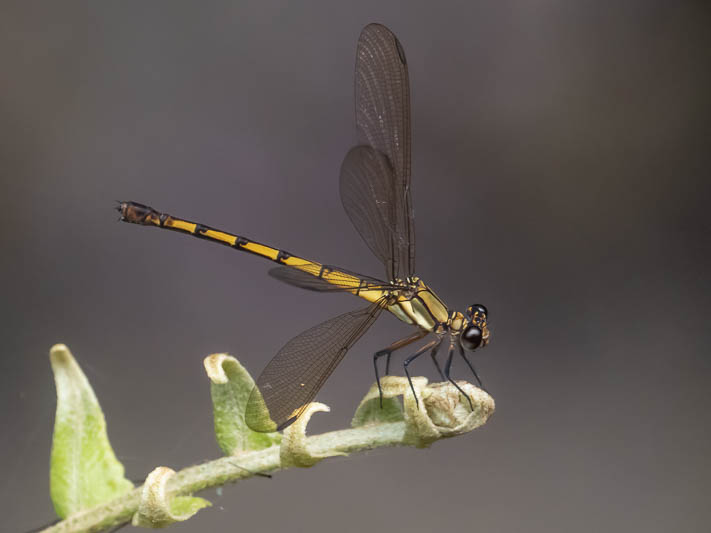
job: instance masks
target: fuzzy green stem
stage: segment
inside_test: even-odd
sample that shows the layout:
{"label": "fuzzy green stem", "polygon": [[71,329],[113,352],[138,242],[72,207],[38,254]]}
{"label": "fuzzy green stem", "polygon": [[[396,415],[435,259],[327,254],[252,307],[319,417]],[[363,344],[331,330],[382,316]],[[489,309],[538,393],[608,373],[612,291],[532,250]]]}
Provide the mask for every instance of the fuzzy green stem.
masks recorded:
{"label": "fuzzy green stem", "polygon": [[[247,478],[256,474],[282,470],[280,455],[280,446],[276,445],[266,449],[244,453],[231,457],[224,457],[178,471],[168,482],[168,490],[171,495],[183,495]],[[406,422],[392,422],[330,432],[309,437],[307,441],[309,450],[317,454],[334,455],[341,453],[351,453],[381,447],[406,445]],[[79,512],[56,524],[43,530],[43,532],[62,533],[96,532],[127,523],[138,509],[142,488],[138,487],[127,494],[101,505]]]}

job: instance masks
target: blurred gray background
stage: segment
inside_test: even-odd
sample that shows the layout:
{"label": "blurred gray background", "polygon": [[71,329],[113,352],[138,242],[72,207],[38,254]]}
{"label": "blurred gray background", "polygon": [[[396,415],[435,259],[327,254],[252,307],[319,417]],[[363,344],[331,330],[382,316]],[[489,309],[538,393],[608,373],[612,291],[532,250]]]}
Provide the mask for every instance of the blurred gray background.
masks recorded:
{"label": "blurred gray background", "polygon": [[[274,2],[241,0],[228,2],[1,3],[0,10],[0,266],[2,278],[0,385],[0,496],[4,531],[24,531],[54,518],[48,492],[48,462],[56,395],[47,352],[56,341],[68,344],[93,384],[107,417],[110,438],[131,479],[140,479],[158,464],[177,469],[221,455],[213,437],[209,389],[201,359],[213,352],[233,353],[256,375],[289,337],[331,316],[362,305],[351,296],[304,293],[266,277],[269,262],[172,233],[117,223],[114,200],[134,200],[324,261],[380,277],[382,269],[350,225],[338,197],[338,168],[354,139],[353,74],[356,40],[363,25],[378,20],[397,33],[408,54],[413,104],[413,192],[416,209],[419,272],[454,309],[479,301],[490,307],[493,342],[474,359],[497,403],[497,413],[484,428],[425,450],[383,449],[224,488],[204,495],[215,504],[173,531],[345,531],[630,532],[707,531],[711,510],[708,506],[711,308],[709,194],[709,13],[703,2],[393,2]],[[359,342],[317,397],[333,409],[313,419],[310,432],[342,428],[373,380],[371,354],[410,330],[388,315]],[[414,372],[434,377],[432,366],[423,359]]]}

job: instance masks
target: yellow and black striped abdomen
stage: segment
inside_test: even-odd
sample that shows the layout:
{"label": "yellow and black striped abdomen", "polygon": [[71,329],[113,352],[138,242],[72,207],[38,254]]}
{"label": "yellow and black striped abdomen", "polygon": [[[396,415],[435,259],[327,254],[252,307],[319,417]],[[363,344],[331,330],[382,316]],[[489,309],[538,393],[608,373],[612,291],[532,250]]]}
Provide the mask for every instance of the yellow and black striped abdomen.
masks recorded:
{"label": "yellow and black striped abdomen", "polygon": [[121,202],[117,209],[121,214],[121,220],[127,222],[141,225],[152,226],[176,231],[221,244],[237,250],[247,252],[270,260],[278,264],[288,266],[304,272],[335,286],[346,292],[350,292],[369,301],[374,302],[384,295],[384,290],[368,287],[369,283],[356,275],[326,266],[320,263],[296,256],[284,250],[265,245],[245,237],[220,230],[198,223],[178,218],[168,214],[160,212],[148,206],[133,202]]}

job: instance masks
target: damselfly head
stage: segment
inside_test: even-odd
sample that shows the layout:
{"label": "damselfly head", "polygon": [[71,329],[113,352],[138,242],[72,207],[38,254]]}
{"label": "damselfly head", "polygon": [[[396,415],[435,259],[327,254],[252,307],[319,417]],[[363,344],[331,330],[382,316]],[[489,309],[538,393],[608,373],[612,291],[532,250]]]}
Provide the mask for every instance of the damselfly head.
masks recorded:
{"label": "damselfly head", "polygon": [[466,311],[468,316],[473,320],[477,317],[482,317],[485,321],[488,315],[488,310],[484,305],[480,304],[473,304],[468,307]]}
{"label": "damselfly head", "polygon": [[481,345],[483,334],[482,330],[478,325],[471,324],[464,328],[461,334],[460,341],[462,345],[465,349],[469,351],[473,351]]}
{"label": "damselfly head", "polygon": [[460,341],[463,347],[469,351],[473,351],[478,348],[486,346],[489,341],[490,332],[487,326],[487,317],[488,311],[486,307],[481,304],[475,304],[468,307],[466,312],[469,318],[469,321],[462,331]]}

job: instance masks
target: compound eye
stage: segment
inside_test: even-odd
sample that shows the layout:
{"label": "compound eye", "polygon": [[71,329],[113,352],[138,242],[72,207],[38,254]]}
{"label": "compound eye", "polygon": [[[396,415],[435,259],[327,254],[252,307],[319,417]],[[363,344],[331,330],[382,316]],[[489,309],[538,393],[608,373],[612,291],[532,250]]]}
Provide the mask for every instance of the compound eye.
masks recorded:
{"label": "compound eye", "polygon": [[477,311],[480,315],[483,315],[488,317],[488,311],[486,307],[484,305],[480,304],[474,304],[468,308],[468,313],[470,317],[474,315]]}
{"label": "compound eye", "polygon": [[482,329],[475,325],[470,325],[464,329],[461,335],[460,341],[462,345],[465,349],[469,351],[473,351],[480,346],[482,339]]}

